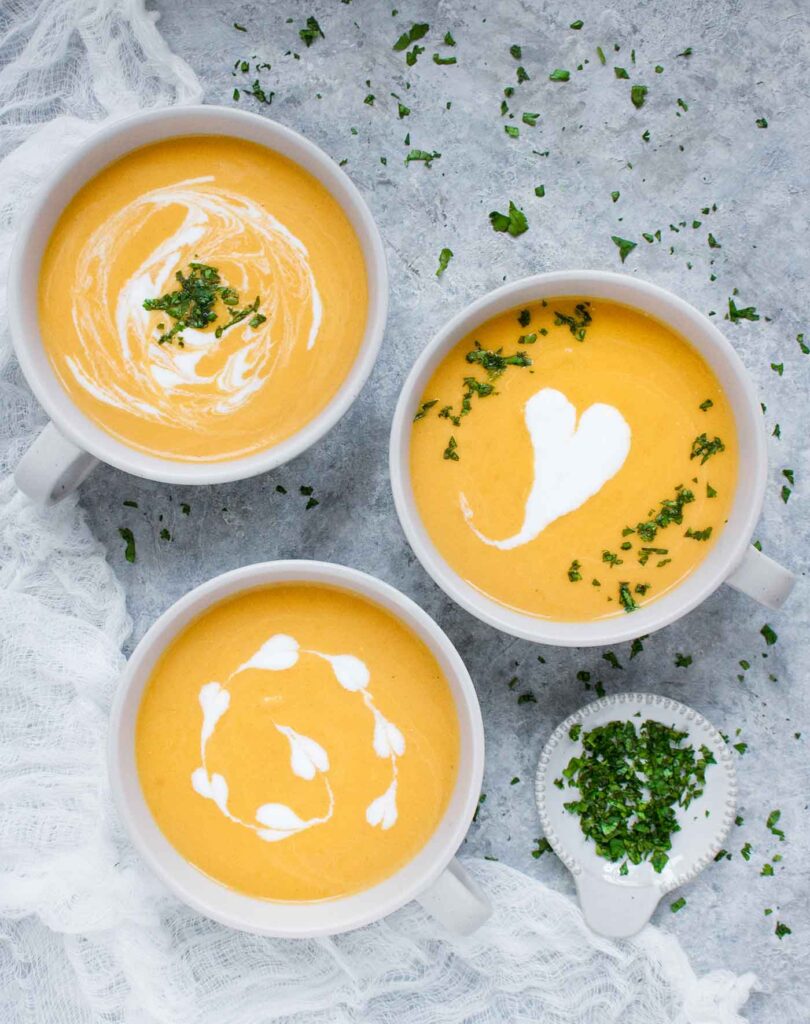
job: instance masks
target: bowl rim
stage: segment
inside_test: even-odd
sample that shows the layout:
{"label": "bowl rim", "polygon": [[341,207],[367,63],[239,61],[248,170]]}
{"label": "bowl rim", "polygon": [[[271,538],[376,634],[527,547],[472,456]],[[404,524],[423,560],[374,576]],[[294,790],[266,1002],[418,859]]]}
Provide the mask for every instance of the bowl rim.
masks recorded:
{"label": "bowl rim", "polygon": [[[484,768],[484,736],[482,716],[474,684],[456,648],[435,621],[410,598],[386,582],[352,567],[322,561],[289,559],[251,564],[220,574],[192,589],[166,609],[148,629],[128,660],[117,689],[111,711],[107,744],[107,768],[113,799],[132,843],[152,871],[177,897],[197,911],[228,926],[258,934],[289,938],[307,938],[337,934],[379,920],[421,894],[441,875],[461,845],[477,808]],[[458,716],[461,741],[459,768],[454,789],[442,820],[425,845],[405,866],[375,885],[352,895],[311,903],[293,903],[263,899],[242,894],[208,877],[183,858],[159,829],[144,798],[137,775],[134,740],[138,709],[153,667],[169,642],[188,624],[213,605],[235,594],[284,582],[312,583],[341,588],[381,606],[417,635],[437,659],[452,691]]]}
{"label": "bowl rim", "polygon": [[[409,543],[424,569],[452,600],[480,620],[508,634],[537,643],[573,647],[603,646],[623,642],[654,632],[688,613],[712,594],[743,560],[761,512],[767,478],[767,449],[758,396],[747,370],[730,342],[704,314],[672,292],[635,276],[607,271],[583,269],[540,273],[507,283],[469,303],[442,326],[417,357],[401,389],[392,423],[389,448],[389,473],[397,516]],[[631,614],[582,622],[560,621],[538,617],[507,607],[479,591],[451,568],[434,544],[421,521],[411,487],[409,465],[411,424],[428,379],[445,353],[474,328],[499,313],[542,297],[590,297],[624,304],[656,318],[685,338],[713,368],[732,404],[740,442],[740,466],[734,500],[728,522],[707,556],[677,587]],[[744,472],[743,439],[746,444]]]}
{"label": "bowl rim", "polygon": [[[366,383],[381,348],[387,316],[389,292],[388,270],[382,238],[366,201],[347,174],[315,143],[279,122],[252,113],[218,105],[191,105],[149,110],[118,119],[89,135],[54,171],[39,190],[20,220],[11,254],[8,278],[8,319],[15,354],[29,386],[52,422],[67,439],[99,460],[138,477],[173,484],[214,484],[249,478],[285,464],[320,440],[346,413]],[[354,360],[340,388],[319,413],[288,438],[271,447],[249,455],[202,463],[159,457],[133,448],[104,430],[77,407],[54,374],[40,337],[35,296],[43,250],[58,217],[77,192],[101,170],[139,148],[161,140],[196,135],[227,135],[256,142],[287,157],[319,181],[342,208],[358,238],[363,254],[368,284],[368,308],[364,334]],[[94,161],[97,155],[129,138],[134,141],[115,150],[115,154]],[[89,174],[81,169],[89,162]]]}

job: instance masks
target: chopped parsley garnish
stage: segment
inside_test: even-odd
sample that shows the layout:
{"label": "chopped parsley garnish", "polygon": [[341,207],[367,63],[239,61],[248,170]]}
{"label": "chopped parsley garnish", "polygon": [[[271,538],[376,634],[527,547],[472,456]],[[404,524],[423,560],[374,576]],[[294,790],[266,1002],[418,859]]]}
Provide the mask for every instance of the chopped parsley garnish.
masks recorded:
{"label": "chopped parsley garnish", "polygon": [[626,69],[622,67],[614,67],[614,74],[617,79],[629,79],[629,75]]}
{"label": "chopped parsley garnish", "polygon": [[619,586],[619,600],[626,613],[630,613],[639,607],[632,595],[629,586],[628,582],[622,582]]}
{"label": "chopped parsley garnish", "polygon": [[419,149],[412,149],[407,155],[404,162],[407,165],[412,162],[423,162],[427,168],[431,167],[433,160],[437,159],[441,157],[441,153],[437,151],[427,151]]}
{"label": "chopped parsley garnish", "polygon": [[414,417],[414,422],[424,418],[430,409],[437,404],[438,400],[436,399],[428,401],[422,403]]}
{"label": "chopped parsley garnish", "polygon": [[695,438],[692,444],[692,449],[690,455],[690,459],[700,458],[702,466],[712,456],[725,450],[725,446],[721,439],[716,436],[710,440],[705,432]]}
{"label": "chopped parsley garnish", "polygon": [[589,311],[590,302],[584,302],[576,304],[574,313],[577,315],[567,315],[555,310],[555,318],[554,322],[556,326],[567,325],[572,335],[579,341],[584,341],[585,337],[586,329],[592,321],[592,316]]}
{"label": "chopped parsley garnish", "polygon": [[552,851],[552,848],[548,840],[544,837],[535,840],[536,848],[530,852],[534,859],[539,859],[544,853]]}
{"label": "chopped parsley garnish", "polygon": [[610,238],[618,248],[622,264],[624,263],[627,256],[637,247],[637,243],[614,235]]}
{"label": "chopped parsley garnish", "polygon": [[525,112],[522,115],[522,121],[526,124],[531,127],[536,127],[540,115],[539,113]]}
{"label": "chopped parsley garnish", "polygon": [[714,404],[711,399],[706,399],[698,406],[704,412],[711,408]]}
{"label": "chopped parsley garnish", "polygon": [[119,534],[125,542],[125,548],[124,557],[128,562],[133,563],[136,561],[136,549],[134,536],[130,528],[123,527],[119,529]]}
{"label": "chopped parsley garnish", "polygon": [[646,86],[637,84],[632,86],[631,91],[631,99],[633,106],[639,109],[644,106],[648,89]]}
{"label": "chopped parsley garnish", "polygon": [[457,64],[457,59],[455,56],[445,57],[441,57],[439,53],[434,53],[432,58],[434,63],[438,65],[453,65]]}
{"label": "chopped parsley garnish", "polygon": [[612,568],[619,565],[623,564],[623,560],[619,558],[617,554],[609,551],[610,550],[603,550],[602,555],[602,561],[607,564]]}
{"label": "chopped parsley garnish", "polygon": [[772,834],[776,836],[783,842],[785,838],[785,835],[783,831],[776,827],[781,817],[781,811],[777,809],[770,812],[766,821],[766,827]]}
{"label": "chopped parsley garnish", "polygon": [[[188,277],[178,270],[174,276],[181,288],[157,298],[144,300],[143,308],[149,311],[163,311],[176,322],[158,337],[158,344],[171,343],[176,336],[179,346],[183,345],[182,331],[187,328],[203,329],[218,319],[218,315],[214,308],[217,300],[221,301],[230,312],[230,319],[223,325],[217,326],[215,333],[217,338],[221,337],[225,330],[250,316],[249,325],[254,328],[265,322],[266,317],[258,312],[261,299],[257,296],[253,303],[241,309],[237,309],[240,301],[238,292],[222,283],[218,269],[202,263],[190,263]],[[162,329],[164,325],[158,323],[158,328]]]}
{"label": "chopped parsley garnish", "polygon": [[306,26],[299,30],[299,36],[308,49],[315,41],[318,37],[325,38],[318,21],[313,16],[307,17]]}
{"label": "chopped parsley garnish", "polygon": [[676,653],[675,661],[674,663],[676,667],[687,668],[693,663],[693,657],[690,655],[686,655],[682,653]]}
{"label": "chopped parsley garnish", "polygon": [[406,50],[409,45],[424,37],[429,30],[429,24],[425,23],[414,23],[408,31],[402,34],[393,45],[393,50],[398,51]]}
{"label": "chopped parsley garnish", "polygon": [[509,204],[508,214],[504,214],[497,211],[490,212],[489,218],[493,228],[496,232],[506,232],[514,238],[528,231],[528,222],[525,213],[515,205],[511,200]]}
{"label": "chopped parsley garnish", "polygon": [[713,529],[712,527],[708,527],[701,530],[694,530],[691,528],[687,528],[684,535],[685,537],[699,541],[707,541],[711,536]]}
{"label": "chopped parsley garnish", "polygon": [[518,322],[522,327],[526,327],[530,324],[531,320],[531,313],[529,309],[522,309],[517,318]]}
{"label": "chopped parsley garnish", "polygon": [[792,930],[785,924],[783,922],[777,921],[775,929],[775,934],[780,940],[786,935],[792,934]]}
{"label": "chopped parsley garnish", "polygon": [[580,18],[571,23],[569,27],[574,30],[578,30],[583,29],[584,23]]}
{"label": "chopped parsley garnish", "polygon": [[[456,427],[461,426],[462,419],[472,411],[472,397],[485,398],[497,393],[493,384],[510,366],[529,367],[533,363],[525,352],[519,351],[509,354],[504,354],[502,348],[496,351],[485,349],[476,340],[475,348],[467,352],[465,358],[467,363],[480,366],[486,373],[488,379],[484,381],[474,376],[463,377],[464,390],[459,411],[455,412],[452,405],[445,405],[438,410],[437,414],[440,418],[449,420]],[[445,460],[458,461],[457,442],[452,436],[444,454]],[[436,399],[422,404],[415,416],[415,421],[424,418],[425,413],[438,403]]]}
{"label": "chopped parsley garnish", "polygon": [[452,250],[446,247],[441,250],[439,256],[438,267],[436,271],[436,276],[441,276],[446,269],[451,259],[453,258],[454,254]]}
{"label": "chopped parsley garnish", "polygon": [[510,46],[510,54],[515,60],[520,61],[522,58],[522,49],[518,44],[514,44]]}
{"label": "chopped parsley garnish", "polygon": [[716,760],[704,745],[697,754],[693,747],[683,744],[689,735],[649,718],[637,729],[632,721],[613,721],[584,733],[582,737],[582,754],[571,758],[562,774],[570,786],[579,787],[579,798],[564,805],[569,812],[577,814],[582,833],[594,842],[597,854],[612,862],[628,860],[635,865],[649,860],[656,872],[661,872],[668,861],[672,835],[679,829],[675,808],[685,808],[704,791],[706,768]]}
{"label": "chopped parsley garnish", "polygon": [[560,82],[568,82],[570,79],[570,71],[563,69],[555,69],[549,76],[549,81]]}
{"label": "chopped parsley garnish", "polygon": [[764,624],[760,631],[761,634],[764,638],[768,646],[772,646],[777,642],[778,636],[769,624]]}
{"label": "chopped parsley garnish", "polygon": [[755,123],[758,128],[763,128],[763,129],[768,127],[768,122],[766,118],[762,117],[757,119],[756,119]]}
{"label": "chopped parsley garnish", "polygon": [[732,297],[728,299],[728,313],[727,317],[732,323],[737,323],[741,320],[746,320],[754,322],[760,319],[755,307],[751,306],[738,309]]}
{"label": "chopped parsley garnish", "polygon": [[567,573],[569,581],[573,583],[583,580],[580,570],[581,566],[580,562],[575,559],[572,561]]}
{"label": "chopped parsley garnish", "polygon": [[545,196],[545,186],[541,184],[541,185],[535,187],[534,192],[537,197],[541,198]]}
{"label": "chopped parsley garnish", "polygon": [[686,905],[686,901],[685,897],[680,897],[674,901],[670,904],[670,908],[671,912],[676,913],[682,909]]}

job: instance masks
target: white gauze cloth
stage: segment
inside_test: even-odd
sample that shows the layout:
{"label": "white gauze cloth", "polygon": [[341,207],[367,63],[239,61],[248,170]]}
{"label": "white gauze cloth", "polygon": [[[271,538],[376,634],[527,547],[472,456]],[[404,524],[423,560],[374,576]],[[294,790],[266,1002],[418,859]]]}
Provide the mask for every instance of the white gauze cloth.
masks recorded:
{"label": "white gauze cloth", "polygon": [[[110,803],[104,756],[108,710],[123,663],[121,647],[130,629],[122,590],[73,498],[50,510],[36,509],[16,492],[8,473],[45,421],[11,356],[4,289],[0,296],[0,726],[0,1020],[5,1024],[260,1024],[264,1022],[418,1024],[541,1022],[545,1024],[733,1024],[755,979],[719,971],[697,980],[678,942],[649,927],[637,942],[612,943],[590,934],[573,902],[509,868],[487,862],[467,862],[498,908],[492,921],[470,939],[452,940],[415,904],[383,922],[335,939],[297,942],[265,939],[230,931],[184,908],[155,881],[135,856]],[[21,209],[57,161],[105,120],[152,106],[200,101],[203,90],[188,65],[170,52],[139,0],[2,0],[0,24],[0,282],[6,279],[10,246]]]}

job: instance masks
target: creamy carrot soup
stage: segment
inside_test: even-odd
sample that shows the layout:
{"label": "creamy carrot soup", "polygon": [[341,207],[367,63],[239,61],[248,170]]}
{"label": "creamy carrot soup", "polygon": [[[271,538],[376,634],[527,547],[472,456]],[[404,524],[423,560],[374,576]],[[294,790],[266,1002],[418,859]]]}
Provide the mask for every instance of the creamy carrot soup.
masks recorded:
{"label": "creamy carrot soup", "polygon": [[410,465],[412,484],[420,516],[437,550],[458,574],[489,597],[515,610],[558,621],[586,621],[631,612],[671,590],[701,563],[723,529],[731,509],[737,477],[737,442],[733,411],[710,367],[688,342],[664,324],[639,311],[603,299],[548,299],[492,318],[466,337],[440,362],[422,396],[412,430]]}
{"label": "creamy carrot soup", "polygon": [[320,585],[284,584],[248,591],[213,606],[181,632],[162,655],[145,690],[136,725],[136,761],[143,794],[158,825],[177,851],[208,876],[242,893],[278,901],[315,901],[351,894],[384,880],[413,858],[434,832],[447,806],[455,783],[460,753],[459,727],[450,687],[432,653],[405,625],[379,606],[343,590]]}
{"label": "creamy carrot soup", "polygon": [[264,147],[230,137],[192,136],[157,142],[124,156],[89,181],[66,207],[53,232],[41,265],[38,312],[43,342],[57,378],[79,408],[100,427],[129,446],[155,456],[187,461],[212,462],[260,452],[291,436],[324,409],[340,387],[359,351],[367,316],[367,281],[360,243],[340,205],[318,181],[293,162]]}

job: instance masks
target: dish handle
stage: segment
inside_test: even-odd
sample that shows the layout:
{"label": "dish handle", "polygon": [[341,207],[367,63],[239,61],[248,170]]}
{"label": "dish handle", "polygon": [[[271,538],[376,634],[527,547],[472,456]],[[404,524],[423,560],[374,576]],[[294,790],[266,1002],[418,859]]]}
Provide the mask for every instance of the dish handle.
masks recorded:
{"label": "dish handle", "polygon": [[36,502],[47,506],[58,503],[74,491],[97,465],[98,459],[84,451],[63,436],[53,423],[49,422],[20,460],[14,473],[15,482],[20,491]]}
{"label": "dish handle", "polygon": [[770,609],[779,610],[792,591],[797,581],[795,574],[764,554],[752,545],[747,550],[741,562],[726,580],[731,587],[749,596]]}
{"label": "dish handle", "polygon": [[641,887],[617,884],[583,872],[576,876],[576,885],[580,904],[586,923],[597,934],[613,939],[629,938],[641,930],[649,922],[662,894],[657,884]]}
{"label": "dish handle", "polygon": [[480,927],[492,915],[492,907],[488,897],[457,859],[453,859],[448,866],[431,886],[416,898],[422,907],[451,933],[462,936],[469,935]]}

